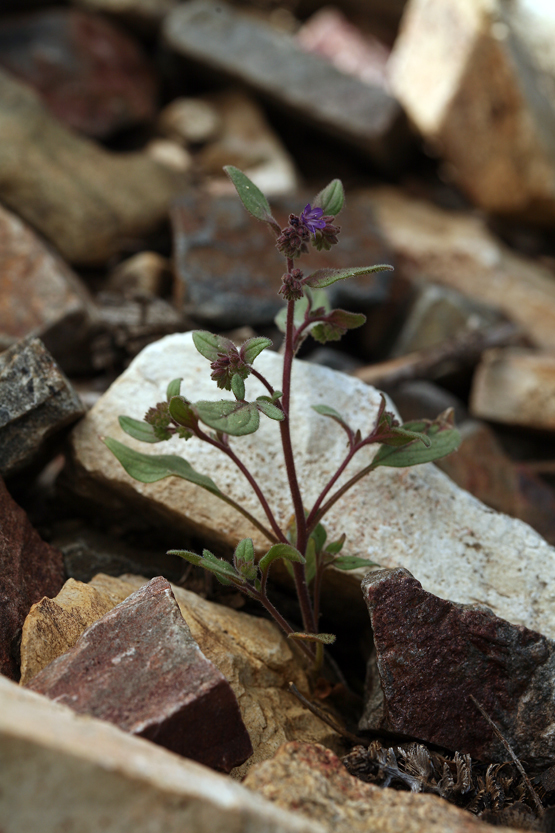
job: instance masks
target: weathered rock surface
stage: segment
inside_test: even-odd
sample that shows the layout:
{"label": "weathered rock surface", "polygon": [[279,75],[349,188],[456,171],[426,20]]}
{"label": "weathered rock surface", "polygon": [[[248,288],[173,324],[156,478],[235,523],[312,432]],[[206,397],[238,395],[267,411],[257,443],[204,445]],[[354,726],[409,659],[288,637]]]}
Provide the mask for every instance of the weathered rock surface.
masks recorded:
{"label": "weathered rock surface", "polygon": [[470,407],[473,414],[481,418],[499,422],[553,431],[555,430],[555,354],[538,352],[521,348],[507,348],[487,351],[476,371],[473,382]]}
{"label": "weathered rock surface", "polygon": [[181,177],[154,162],[144,153],[117,154],[106,151],[91,141],[71,132],[46,110],[36,94],[26,85],[2,71],[0,75],[0,129],[3,139],[0,149],[0,199],[53,243],[68,261],[83,264],[99,264],[117,252],[126,240],[150,231],[166,217],[169,203],[182,186]]}
{"label": "weathered rock surface", "polygon": [[470,698],[474,697],[497,724],[519,758],[540,766],[555,762],[555,750],[553,717],[555,666],[555,643],[539,633],[498,618],[484,606],[461,606],[428,593],[406,569],[373,572],[363,580],[362,589],[368,605],[377,655],[369,664],[367,699],[360,728],[385,729],[465,753],[486,761],[506,759],[506,750]]}
{"label": "weathered rock surface", "polygon": [[[554,637],[553,590],[555,583],[555,550],[525,524],[493,511],[460,489],[433,465],[407,470],[381,468],[360,483],[332,508],[325,521],[332,540],[344,531],[347,536],[346,548],[388,567],[404,566],[416,575],[427,590],[460,603],[478,602],[489,605],[499,616]],[[169,522],[207,543],[211,540],[230,547],[250,535],[260,551],[265,543],[259,532],[215,497],[184,481],[169,479],[148,485],[132,480],[99,440],[99,436],[112,436],[145,453],[152,449],[131,439],[120,430],[117,417],[125,412],[139,420],[153,403],[163,400],[169,379],[183,377],[182,393],[192,399],[218,399],[219,390],[209,377],[208,364],[194,348],[190,334],[170,336],[143,351],[72,433],[74,465],[73,490],[89,500],[135,509]],[[344,436],[310,408],[310,404],[329,402],[355,427],[368,432],[374,424],[380,399],[377,392],[355,379],[312,364],[295,361],[292,378],[293,445],[305,505],[310,506],[320,492],[324,478],[332,475],[345,456]],[[262,420],[259,431],[232,443],[264,489],[280,524],[286,525],[291,514],[278,430],[269,420]],[[191,439],[186,445],[175,437],[163,446],[164,452],[182,454],[197,471],[210,472],[216,484],[260,518],[257,500],[249,487],[215,450]],[[364,572],[333,574],[324,603],[344,618],[360,611],[359,579]],[[265,350],[257,360],[257,368],[277,386],[281,378],[281,357]],[[358,456],[347,477],[370,462],[372,451]],[[253,398],[264,391],[251,377],[246,382],[247,398]]]}
{"label": "weathered rock surface", "polygon": [[66,124],[88,135],[104,138],[120,129],[154,118],[157,89],[154,73],[139,45],[127,34],[99,16],[72,9],[49,9],[2,21],[0,25],[0,66],[34,88],[41,96],[53,114]]}
{"label": "weathered rock surface", "polygon": [[152,34],[152,26],[160,23],[167,13],[177,5],[178,0],[75,0],[75,4],[87,10],[103,13],[116,19],[121,19],[122,23],[136,29],[140,32]]}
{"label": "weathered rock surface", "polygon": [[[196,594],[171,585],[183,616],[202,652],[224,675],[234,691],[255,752],[247,762],[233,771],[234,777],[241,778],[253,764],[271,757],[282,743],[291,740],[319,742],[338,750],[338,735],[321,721],[305,709],[288,690],[289,681],[293,681],[302,692],[308,693],[307,676],[297,654],[292,646],[272,623],[205,600]],[[66,617],[58,609],[52,616],[53,602],[38,611],[45,614],[42,619],[32,615],[27,618],[25,638],[22,642],[22,663],[27,666],[44,664],[46,656],[51,660],[53,652],[60,650],[58,627],[65,627]],[[93,613],[89,599],[100,595],[104,603],[127,596],[144,584],[145,579],[130,574],[119,579],[98,575],[92,581],[87,592],[80,588],[79,608],[73,610],[71,627],[77,629],[80,620]],[[67,600],[65,587],[61,597]]]}
{"label": "weathered rock surface", "polygon": [[14,502],[0,477],[0,673],[17,680],[19,665],[18,641],[21,629],[30,607],[44,595],[55,596],[61,588],[63,583],[63,566],[61,553],[43,541],[30,523],[24,511]]}
{"label": "weathered rock surface", "polygon": [[[538,28],[543,33],[544,49],[538,49],[538,43],[529,43],[527,33],[518,22],[519,15],[529,3],[517,2],[509,4],[493,0],[412,0],[406,10],[390,63],[393,90],[422,134],[437,146],[439,152],[450,164],[451,176],[473,201],[489,211],[525,215],[528,219],[552,222],[555,212],[555,97],[552,90],[555,80],[555,61],[552,50],[555,22],[545,13]],[[540,65],[537,56],[543,53],[549,55],[550,72]]]}
{"label": "weathered rock surface", "polygon": [[374,210],[380,230],[395,253],[397,265],[404,276],[415,281],[429,281],[454,289],[475,300],[499,309],[509,318],[521,326],[532,343],[547,349],[555,348],[555,284],[553,271],[531,260],[515,254],[493,237],[479,218],[460,211],[445,211],[423,200],[410,197],[398,189],[383,187],[365,192]]}
{"label": "weathered rock surface", "polygon": [[47,453],[49,442],[84,413],[84,408],[70,383],[39,339],[32,337],[16,343],[0,355],[0,474],[5,477],[15,474],[43,459]]}
{"label": "weathered rock surface", "polygon": [[[367,784],[350,775],[335,754],[321,746],[290,742],[281,746],[274,758],[252,768],[243,784],[284,809],[293,810],[323,825],[329,833],[441,833],[488,833],[491,827],[469,813],[449,804],[437,796],[409,793]],[[509,828],[496,828],[508,833]]]}
{"label": "weathered rock surface", "polygon": [[0,816],[5,833],[39,830],[43,833],[57,833],[64,828],[89,833],[150,833],[154,830],[163,830],[167,833],[258,833],[327,833],[321,825],[275,807],[228,778],[152,744],[123,732],[111,724],[81,715],[0,677],[0,765],[3,789],[0,795]]}
{"label": "weathered rock surface", "polygon": [[67,373],[81,369],[87,360],[83,355],[88,334],[95,316],[94,303],[86,287],[74,272],[41,241],[28,226],[13,214],[0,206],[0,349],[5,349],[17,340],[30,335],[38,336]]}
{"label": "weathered rock surface", "polygon": [[142,587],[89,627],[70,650],[53,661],[27,684],[30,689],[68,706],[77,712],[106,720],[133,734],[139,735],[186,757],[225,772],[242,763],[252,754],[251,742],[241,717],[236,698],[225,678],[201,652],[180,612],[167,579],[158,577]]}
{"label": "weathered rock surface", "polygon": [[162,28],[166,43],[172,49],[189,60],[241,82],[257,92],[265,95],[304,121],[308,121],[322,130],[360,148],[378,164],[389,166],[397,159],[406,140],[404,120],[398,103],[380,86],[370,86],[341,72],[318,56],[306,53],[289,37],[224,3],[207,0],[195,1],[179,5],[165,18]]}

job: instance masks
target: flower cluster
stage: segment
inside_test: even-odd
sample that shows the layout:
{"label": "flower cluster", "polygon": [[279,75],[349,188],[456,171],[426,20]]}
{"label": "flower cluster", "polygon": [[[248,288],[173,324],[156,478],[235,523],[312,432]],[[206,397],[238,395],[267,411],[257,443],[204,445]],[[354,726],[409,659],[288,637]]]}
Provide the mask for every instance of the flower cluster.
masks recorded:
{"label": "flower cluster", "polygon": [[303,297],[303,291],[302,284],[303,272],[299,269],[295,268],[282,276],[282,285],[279,292],[287,301],[291,300],[296,301]]}
{"label": "flower cluster", "polygon": [[155,406],[150,408],[145,415],[144,421],[153,426],[155,436],[161,441],[169,439],[173,433],[168,429],[172,422],[170,414],[168,402],[160,402]]}
{"label": "flower cluster", "polygon": [[319,251],[323,249],[329,250],[332,246],[338,242],[337,236],[341,228],[332,224],[334,217],[330,215],[324,215],[323,210],[317,206],[313,208],[308,203],[300,216],[292,214],[289,217],[289,224],[281,230],[276,242],[277,249],[286,257],[294,259],[309,251],[307,244],[309,240]]}
{"label": "flower cluster", "polygon": [[219,352],[216,359],[209,364],[212,370],[211,379],[215,381],[220,389],[232,390],[231,381],[233,376],[237,374],[243,379],[247,378],[250,372],[250,367],[244,360],[235,346],[230,345],[226,352]]}

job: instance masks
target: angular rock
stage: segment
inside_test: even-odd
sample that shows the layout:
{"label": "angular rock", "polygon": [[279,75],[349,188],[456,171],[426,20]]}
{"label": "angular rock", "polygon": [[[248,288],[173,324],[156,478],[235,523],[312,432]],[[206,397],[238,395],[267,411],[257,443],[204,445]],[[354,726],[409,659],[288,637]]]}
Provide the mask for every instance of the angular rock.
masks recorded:
{"label": "angular rock", "polygon": [[[239,327],[246,324],[254,327],[272,322],[276,314],[283,306],[283,300],[278,294],[284,269],[283,257],[278,253],[266,228],[248,215],[235,195],[226,196],[191,194],[176,200],[171,211],[174,236],[175,303],[200,322],[225,328]],[[391,253],[376,232],[372,210],[354,196],[341,214],[341,244],[347,250],[356,251],[361,263],[392,263]],[[330,303],[348,307],[356,304],[364,308],[385,298],[389,284],[388,272],[384,272],[336,283],[329,291]],[[272,206],[277,220],[284,226],[291,211],[297,214],[312,197],[308,194],[298,194],[294,197],[282,197]],[[333,250],[320,253],[313,249],[307,257],[307,272],[319,268],[340,268],[345,262],[342,254]]]}
{"label": "angular rock", "polygon": [[[408,5],[390,63],[392,88],[410,117],[427,141],[435,144],[440,155],[449,162],[451,177],[475,203],[488,211],[525,216],[529,220],[552,222],[555,215],[555,97],[552,90],[555,80],[555,59],[552,46],[555,33],[555,20],[545,13],[537,28],[542,32],[543,50],[530,41],[518,18],[533,5],[521,1],[509,4],[494,0],[413,0]],[[547,52],[548,72],[536,57]]]}
{"label": "angular rock", "polygon": [[86,364],[85,347],[95,315],[94,303],[86,287],[75,273],[40,240],[29,227],[13,214],[0,206],[0,349],[5,349],[15,341],[30,335],[38,336],[67,373],[78,371]]}
{"label": "angular rock", "polygon": [[179,610],[169,584],[163,577],[157,577],[89,627],[70,650],[53,661],[27,684],[30,689],[68,706],[77,712],[106,720],[133,734],[141,736],[184,756],[226,773],[252,755],[252,746],[241,717],[236,698],[224,676],[202,654]]}
{"label": "angular rock", "polygon": [[156,104],[157,84],[153,71],[139,45],[127,34],[99,16],[72,9],[50,9],[0,22],[0,65],[38,92],[53,114],[69,126],[90,136],[105,138],[121,129],[154,118]]}
{"label": "angular rock", "polygon": [[506,750],[472,701],[474,697],[500,729],[518,757],[540,767],[555,762],[553,711],[555,700],[555,643],[541,634],[496,617],[492,611],[480,605],[458,605],[428,593],[406,569],[399,568],[371,573],[363,581],[362,588],[372,623],[376,656],[369,666],[368,687],[364,714],[359,725],[361,729],[389,730],[471,755],[483,761],[506,760]]}
{"label": "angular rock", "polygon": [[31,525],[24,511],[14,502],[0,477],[0,674],[16,679],[19,675],[19,657],[18,642],[22,626],[31,606],[45,596],[54,596],[59,592],[64,582],[62,555],[58,550],[43,541]]}
{"label": "angular rock", "polygon": [[0,765],[3,789],[0,795],[0,817],[6,833],[40,829],[42,833],[57,833],[64,828],[78,830],[82,833],[128,833],[151,833],[154,829],[172,833],[243,833],[247,829],[252,833],[327,833],[322,826],[274,806],[230,779],[139,738],[128,735],[109,723],[81,715],[0,677]]}
{"label": "angular rock", "polygon": [[412,198],[398,189],[383,187],[365,192],[366,198],[372,206],[380,229],[388,244],[394,251],[398,268],[405,277],[415,281],[428,281],[451,288],[476,301],[500,310],[510,319],[520,325],[532,343],[549,350],[555,348],[555,283],[552,270],[531,260],[515,254],[501,243],[489,232],[480,218],[464,212],[443,210],[423,200]]}
{"label": "angular rock", "polygon": [[[233,770],[233,777],[242,778],[253,764],[271,757],[282,743],[291,740],[319,742],[338,750],[338,736],[321,721],[305,709],[288,689],[289,682],[294,682],[301,691],[308,694],[309,687],[305,670],[292,646],[272,623],[205,600],[196,594],[171,585],[182,614],[202,652],[225,675],[236,697],[255,752],[247,762]],[[36,667],[60,649],[58,623],[65,626],[58,608],[55,616],[41,619],[30,614],[25,625],[25,638],[22,642],[22,662],[27,668]],[[113,598],[113,604],[142,586],[145,580],[140,576],[129,575],[116,579],[98,574],[81,594],[83,602],[73,612],[72,627],[78,628],[78,618],[83,619],[92,613],[88,599],[99,594],[106,604]],[[54,606],[51,602],[44,610],[49,614]],[[68,597],[63,589],[62,597]]]}
{"label": "angular rock", "polygon": [[[337,756],[322,746],[291,742],[283,745],[272,759],[254,767],[244,781],[244,786],[258,793],[283,809],[292,810],[323,825],[329,833],[368,833],[372,831],[388,833],[488,833],[492,828],[471,814],[448,803],[437,796],[402,792],[367,784],[349,774]],[[508,833],[510,828],[500,827],[495,829]]]}
{"label": "angular rock", "polygon": [[61,432],[84,414],[84,408],[70,383],[39,339],[30,337],[17,343],[0,355],[0,463],[0,474],[6,478],[44,460],[53,441],[60,438]]}
{"label": "angular rock", "polygon": [[[344,531],[347,536],[346,551],[355,552],[385,567],[405,566],[416,574],[427,590],[462,603],[481,602],[506,619],[555,637],[555,619],[550,588],[555,585],[555,550],[527,525],[489,509],[460,488],[432,464],[407,470],[379,468],[370,478],[361,481],[332,508],[324,520],[332,541]],[[126,436],[119,427],[118,416],[125,413],[140,420],[149,406],[164,399],[168,380],[183,376],[182,393],[192,399],[217,399],[220,391],[210,379],[207,361],[195,350],[190,333],[168,337],[145,349],[104,395],[72,433],[73,461],[72,490],[101,508],[108,500],[119,506],[174,525],[208,546],[211,541],[229,549],[246,536],[252,537],[259,552],[265,545],[265,539],[253,526],[211,494],[185,481],[162,480],[149,485],[132,480],[98,438],[109,435],[145,453],[182,454],[198,472],[210,472],[216,484],[262,520],[257,500],[248,485],[216,450],[192,439],[186,445],[178,437],[152,449]],[[355,427],[368,432],[375,422],[380,395],[357,379],[311,364],[295,360],[292,377],[292,439],[304,504],[310,507],[321,490],[324,478],[332,475],[345,457],[344,435],[308,406],[329,402]],[[291,514],[278,428],[269,420],[261,419],[259,431],[231,442],[263,488],[279,523],[285,526]],[[332,574],[323,599],[327,611],[344,619],[361,613],[358,581],[365,571]],[[281,379],[281,357],[266,349],[257,360],[257,368],[277,387]],[[361,451],[347,477],[370,462],[372,454]],[[249,400],[264,392],[252,376],[245,384]]]}
{"label": "angular rock", "polygon": [[489,420],[551,431],[555,431],[555,355],[551,353],[541,353],[521,348],[507,348],[487,351],[474,376],[470,404],[471,411],[475,416]]}
{"label": "angular rock", "polygon": [[169,203],[182,186],[180,177],[154,162],[143,153],[117,154],[106,151],[88,139],[75,135],[51,115],[29,87],[2,71],[0,75],[0,129],[3,139],[0,149],[0,200],[50,240],[69,262],[84,264],[101,264],[120,250],[126,241],[151,231],[166,217]]}
{"label": "angular rock", "polygon": [[301,120],[309,122],[327,133],[361,149],[378,165],[389,167],[399,160],[406,142],[405,127],[401,109],[395,100],[379,86],[370,86],[340,72],[326,61],[305,52],[289,37],[224,3],[207,0],[195,0],[176,7],[164,20],[163,33],[167,45],[177,53],[196,64],[225,75],[270,98]]}

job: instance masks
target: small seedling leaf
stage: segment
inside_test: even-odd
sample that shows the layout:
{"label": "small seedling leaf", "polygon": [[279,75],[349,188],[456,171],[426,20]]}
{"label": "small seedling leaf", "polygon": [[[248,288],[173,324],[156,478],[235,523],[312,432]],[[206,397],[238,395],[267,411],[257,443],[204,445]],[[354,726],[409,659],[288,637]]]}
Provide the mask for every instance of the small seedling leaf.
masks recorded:
{"label": "small seedling leaf", "polygon": [[323,189],[316,196],[311,204],[313,208],[316,207],[322,208],[324,215],[331,215],[336,216],[343,209],[345,198],[344,189],[341,180],[335,178]]}
{"label": "small seedling leaf", "polygon": [[245,384],[243,378],[237,373],[232,376],[231,383],[231,389],[237,400],[244,400],[245,396]]}
{"label": "small seedling leaf", "polygon": [[255,552],[253,542],[251,538],[245,538],[239,542],[235,550],[233,558],[233,562],[238,573],[244,578],[249,581],[253,580],[257,577],[258,569],[255,563]]}
{"label": "small seedling leaf", "polygon": [[167,387],[166,397],[168,402],[170,401],[172,397],[181,395],[180,393],[182,378],[172,380]]}
{"label": "small seedling leaf", "polygon": [[219,353],[227,353],[230,348],[235,349],[235,345],[228,338],[211,333],[208,331],[199,330],[193,331],[192,335],[194,344],[199,353],[211,362],[216,361]]}
{"label": "small seedling leaf", "polygon": [[137,440],[148,443],[157,443],[162,441],[162,439],[157,437],[154,431],[154,427],[150,424],[143,421],[137,420],[127,416],[119,416],[119,422],[120,426],[125,433]]}
{"label": "small seedling leaf", "polygon": [[241,354],[244,361],[248,364],[252,364],[259,354],[264,350],[272,346],[272,342],[269,338],[261,337],[254,337],[247,340],[241,347]]}
{"label": "small seedling leaf", "polygon": [[260,559],[259,566],[260,570],[263,572],[277,559],[283,559],[290,562],[305,563],[305,559],[301,553],[294,547],[288,544],[283,543],[279,543],[272,546],[264,556]]}

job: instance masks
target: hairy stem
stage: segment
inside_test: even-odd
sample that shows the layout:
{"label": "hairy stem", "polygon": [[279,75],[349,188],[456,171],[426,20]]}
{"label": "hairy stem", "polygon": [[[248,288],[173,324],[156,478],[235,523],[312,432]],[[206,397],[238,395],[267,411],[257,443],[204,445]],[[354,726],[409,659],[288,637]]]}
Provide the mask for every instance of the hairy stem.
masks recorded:
{"label": "hairy stem", "polygon": [[361,446],[352,446],[340,466],[321,492],[316,501],[307,518],[307,531],[310,536],[317,523],[320,516],[318,513],[321,505],[326,496],[341,475],[347,467],[358,450]]}
{"label": "hairy stem", "polygon": [[[296,632],[289,624],[270,601],[265,593],[252,590],[251,595],[261,603],[270,614],[274,620],[278,625],[287,635]],[[314,656],[312,651],[309,646],[300,641],[296,641],[299,646],[312,662],[314,661]]]}
{"label": "hairy stem", "polygon": [[266,388],[270,394],[272,397],[275,391],[273,387],[267,379],[259,372],[253,367],[251,367],[251,374],[261,382]]}
{"label": "hairy stem", "polygon": [[352,478],[333,494],[331,498],[323,505],[315,515],[313,520],[313,524],[316,525],[336,502],[350,489],[360,480],[370,473],[375,469],[375,465],[371,463],[352,477]]}

